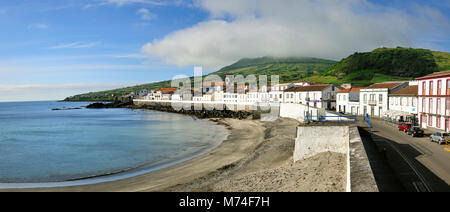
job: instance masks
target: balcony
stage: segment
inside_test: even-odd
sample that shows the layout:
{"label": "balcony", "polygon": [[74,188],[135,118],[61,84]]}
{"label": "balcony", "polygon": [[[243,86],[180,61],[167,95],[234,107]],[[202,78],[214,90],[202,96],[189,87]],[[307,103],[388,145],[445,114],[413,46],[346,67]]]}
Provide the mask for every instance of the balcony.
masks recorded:
{"label": "balcony", "polygon": [[375,100],[368,100],[368,104],[371,105],[377,105],[377,101]]}

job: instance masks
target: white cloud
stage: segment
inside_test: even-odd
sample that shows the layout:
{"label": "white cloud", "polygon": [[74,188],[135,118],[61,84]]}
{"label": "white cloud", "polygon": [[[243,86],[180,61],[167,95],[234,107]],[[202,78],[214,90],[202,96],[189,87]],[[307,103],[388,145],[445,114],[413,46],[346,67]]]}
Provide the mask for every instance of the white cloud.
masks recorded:
{"label": "white cloud", "polygon": [[40,23],[34,23],[36,24],[31,24],[27,27],[30,29],[45,29],[49,28],[49,25]]}
{"label": "white cloud", "polygon": [[141,19],[146,21],[155,19],[157,16],[156,14],[152,13],[147,9],[143,8],[142,8],[137,11],[137,14],[141,16]]}
{"label": "white cloud", "polygon": [[[211,19],[200,23],[191,27],[174,32],[161,39],[157,39],[143,46],[142,51],[153,58],[162,58],[166,63],[184,66],[196,64],[211,68],[216,68],[233,63],[237,60],[246,57],[273,56],[277,57],[294,56],[302,56],[338,59],[345,57],[356,51],[367,51],[384,46],[415,46],[419,44],[413,39],[424,32],[436,34],[449,31],[448,20],[436,9],[416,5],[407,9],[397,9],[374,5],[366,0],[335,1],[321,0],[286,0],[282,2],[273,0],[199,0],[196,5],[210,13]],[[441,26],[437,27],[429,23],[447,23],[444,30]]]}
{"label": "white cloud", "polygon": [[35,84],[13,85],[0,85],[0,102],[9,101],[27,101],[50,100],[61,100],[66,97],[76,95],[76,94],[114,89],[122,87],[126,87],[136,85],[136,83],[82,83],[80,84]]}
{"label": "white cloud", "polygon": [[99,42],[92,42],[88,43],[82,42],[73,42],[75,43],[62,44],[50,47],[48,48],[53,49],[65,49],[69,48],[74,49],[86,48],[90,48],[96,46],[97,46],[101,43]]}

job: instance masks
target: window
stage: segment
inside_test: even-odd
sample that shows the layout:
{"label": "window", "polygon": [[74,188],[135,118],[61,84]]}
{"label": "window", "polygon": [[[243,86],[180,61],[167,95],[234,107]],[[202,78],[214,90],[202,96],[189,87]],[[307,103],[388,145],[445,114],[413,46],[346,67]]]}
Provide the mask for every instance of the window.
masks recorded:
{"label": "window", "polygon": [[439,128],[440,128],[440,117],[436,117],[436,127]]}
{"label": "window", "polygon": [[436,108],[437,106],[436,113],[439,114],[440,114],[441,110],[440,109],[440,103],[441,101],[439,97],[437,100]]}
{"label": "window", "polygon": [[433,101],[430,97],[429,102],[429,111],[427,112],[432,113],[433,103]]}
{"label": "window", "polygon": [[400,99],[400,106],[403,106],[403,97],[398,98]]}
{"label": "window", "polygon": [[450,113],[450,98],[446,98],[446,106],[445,104],[446,110],[446,114],[444,115],[449,115]]}
{"label": "window", "polygon": [[412,98],[412,106],[415,107],[416,107],[417,103],[416,100],[417,102],[417,98]]}
{"label": "window", "polygon": [[422,84],[422,93],[420,94],[425,95],[426,93],[426,83],[425,80]]}
{"label": "window", "polygon": [[441,95],[442,85],[442,80],[438,80],[437,87],[437,95]]}
{"label": "window", "polygon": [[446,95],[450,95],[450,80],[447,80],[446,94]]}
{"label": "window", "polygon": [[428,126],[432,126],[432,116],[429,116],[428,119]]}
{"label": "window", "polygon": [[425,112],[426,110],[426,102],[425,98],[422,98],[422,112]]}
{"label": "window", "polygon": [[367,104],[367,94],[364,94],[363,97],[364,103]]}
{"label": "window", "polygon": [[433,81],[430,81],[429,86],[429,95],[433,95]]}
{"label": "window", "polygon": [[382,104],[383,102],[383,98],[382,94],[379,94],[379,104]]}

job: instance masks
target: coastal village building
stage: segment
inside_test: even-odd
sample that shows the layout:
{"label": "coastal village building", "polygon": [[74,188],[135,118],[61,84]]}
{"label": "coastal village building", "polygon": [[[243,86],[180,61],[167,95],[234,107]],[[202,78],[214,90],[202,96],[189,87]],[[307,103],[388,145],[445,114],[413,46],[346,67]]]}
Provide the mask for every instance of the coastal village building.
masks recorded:
{"label": "coastal village building", "polygon": [[388,110],[388,95],[397,91],[409,85],[407,82],[389,82],[387,83],[377,83],[365,88],[360,89],[360,115],[368,114],[370,116],[376,116],[381,117],[384,112]]}
{"label": "coastal village building", "polygon": [[336,110],[337,112],[341,112],[347,114],[352,114],[356,115],[360,113],[360,92],[361,88],[357,87],[353,88],[349,88],[338,91],[336,95]]}
{"label": "coastal village building", "polygon": [[423,77],[417,78],[418,82],[418,113],[420,126],[424,128],[432,128],[446,131],[450,131],[450,69],[449,71],[437,72]]}
{"label": "coastal village building", "polygon": [[171,100],[172,95],[174,94],[177,89],[175,88],[159,88],[154,94],[154,100]]}
{"label": "coastal village building", "polygon": [[284,101],[284,91],[288,89],[288,87],[292,84],[290,83],[287,83],[283,84],[279,84],[271,86],[271,88],[269,94],[269,102],[278,102],[280,103]]}
{"label": "coastal village building", "polygon": [[309,104],[309,106],[319,108],[330,109],[335,108],[336,104],[336,92],[340,89],[338,89],[333,85],[312,85],[306,86],[294,87],[290,88],[285,91],[285,97],[284,102],[289,103]]}
{"label": "coastal village building", "polygon": [[255,88],[254,89],[250,89],[247,94],[247,101],[253,103],[263,102],[264,103],[269,102],[269,94],[267,91],[267,86],[262,86],[259,90]]}
{"label": "coastal village building", "polygon": [[417,116],[418,112],[417,108],[418,94],[418,86],[416,82],[414,86],[410,84],[410,85],[393,93],[389,94],[389,110],[384,113],[385,115],[393,120],[402,122],[403,121],[410,122],[416,125],[417,124]]}

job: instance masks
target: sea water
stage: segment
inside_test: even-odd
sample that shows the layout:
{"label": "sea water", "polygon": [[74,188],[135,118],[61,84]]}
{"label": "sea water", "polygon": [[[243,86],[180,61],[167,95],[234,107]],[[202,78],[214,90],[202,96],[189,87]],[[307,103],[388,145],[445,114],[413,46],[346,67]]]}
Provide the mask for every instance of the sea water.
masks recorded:
{"label": "sea water", "polygon": [[[0,103],[0,183],[36,183],[69,181],[113,174],[130,172],[143,173],[149,170],[154,170],[184,161],[211,149],[215,147],[223,141],[229,133],[225,127],[207,120],[200,120],[190,116],[147,110],[115,109],[89,109],[83,108],[89,103],[71,102],[41,101],[43,102],[26,102]],[[67,109],[81,107],[81,109],[65,110],[51,110],[54,108]]]}

